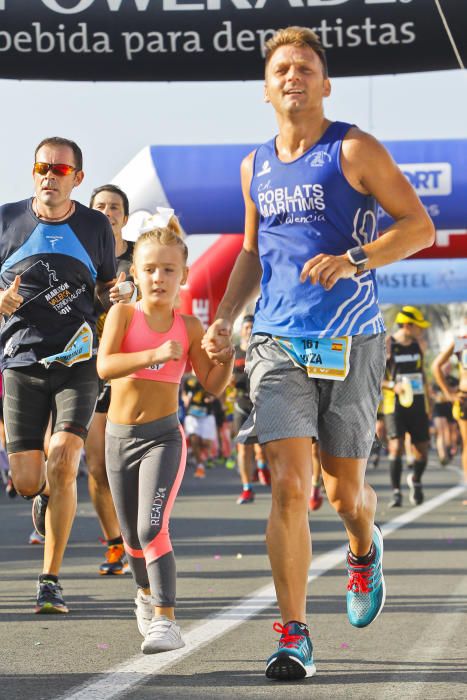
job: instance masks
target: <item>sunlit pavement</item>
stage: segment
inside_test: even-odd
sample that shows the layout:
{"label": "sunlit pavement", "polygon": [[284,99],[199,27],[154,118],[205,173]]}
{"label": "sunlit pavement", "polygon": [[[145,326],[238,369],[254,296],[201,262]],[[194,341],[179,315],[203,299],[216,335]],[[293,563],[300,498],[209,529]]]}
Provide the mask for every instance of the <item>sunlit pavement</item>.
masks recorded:
{"label": "sunlit pavement", "polygon": [[[87,494],[85,477],[79,479],[79,506],[61,578],[70,615],[41,617],[33,614],[35,583],[41,566],[42,546],[26,544],[31,530],[30,503],[0,494],[1,567],[0,586],[0,698],[33,700],[119,698],[144,700],[166,698],[286,698],[292,691],[295,698],[333,698],[454,700],[466,697],[467,599],[467,509],[461,505],[462,495],[458,495],[392,533],[385,541],[385,572],[388,594],[385,610],[372,626],[358,631],[348,624],[345,611],[346,578],[342,562],[310,583],[308,612],[317,668],[316,677],[295,684],[271,683],[264,679],[264,661],[275,647],[277,635],[271,628],[279,613],[260,597],[255,599],[259,609],[250,620],[242,621],[242,611],[229,613],[237,625],[223,633],[218,613],[271,583],[263,535],[271,498],[267,487],[257,486],[255,504],[236,506],[240,488],[237,472],[218,466],[199,482],[188,469],[174,512],[171,531],[178,568],[178,619],[187,638],[194,641],[189,653],[169,664],[163,655],[144,657],[139,650],[141,642],[133,612],[134,587],[130,576],[102,577],[97,574],[104,553],[98,524]],[[326,502],[320,510],[310,515],[315,558],[344,544],[344,530]],[[377,470],[369,469],[368,476],[379,496],[378,520],[383,524],[410,510],[407,488],[404,492],[404,507],[394,510],[385,507],[389,497],[387,462],[383,461]],[[424,486],[426,502],[458,484],[459,472],[441,468],[432,452]],[[204,634],[207,617],[221,630],[214,640]]]}

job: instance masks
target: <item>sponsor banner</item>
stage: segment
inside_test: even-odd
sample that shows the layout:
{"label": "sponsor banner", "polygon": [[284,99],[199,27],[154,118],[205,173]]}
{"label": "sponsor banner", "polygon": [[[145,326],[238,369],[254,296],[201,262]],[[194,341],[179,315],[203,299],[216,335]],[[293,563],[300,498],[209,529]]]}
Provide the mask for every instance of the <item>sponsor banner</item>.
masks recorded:
{"label": "sponsor banner", "polygon": [[467,46],[462,32],[465,9],[463,0],[443,0],[439,2],[424,0],[0,0],[0,77],[25,79],[149,81],[261,79],[263,74],[264,44],[277,28],[289,25],[309,26],[317,32],[327,52],[331,76],[345,76],[438,70],[457,68],[466,62]]}
{"label": "sponsor banner", "polygon": [[[172,207],[180,217],[187,234],[206,233],[237,233],[243,230],[243,201],[240,183],[240,163],[247,154],[256,148],[256,144],[153,146],[144,149],[114,178],[114,182],[123,188],[129,196],[132,214],[128,230],[141,224],[141,219],[154,212],[156,206]],[[445,140],[441,141],[402,141],[385,143],[406,176],[415,188],[438,230],[436,246],[425,253],[420,253],[425,257],[456,257],[467,256],[467,210],[465,204],[465,193],[467,189],[467,140]],[[378,227],[381,231],[390,224],[390,219],[381,208],[378,214]],[[318,168],[322,165],[319,152],[314,151],[310,157],[310,167]],[[268,180],[266,167],[264,174],[265,186]]]}
{"label": "sponsor banner", "polygon": [[406,260],[391,264],[376,270],[379,302],[383,304],[420,304],[462,302],[467,302],[467,258],[462,259]]}
{"label": "sponsor banner", "polygon": [[[437,229],[458,229],[467,228],[467,210],[465,206],[465,194],[467,190],[467,140],[435,140],[431,141],[390,141],[384,143],[423,202]],[[391,220],[381,209],[379,215],[379,226],[382,230],[389,225]]]}

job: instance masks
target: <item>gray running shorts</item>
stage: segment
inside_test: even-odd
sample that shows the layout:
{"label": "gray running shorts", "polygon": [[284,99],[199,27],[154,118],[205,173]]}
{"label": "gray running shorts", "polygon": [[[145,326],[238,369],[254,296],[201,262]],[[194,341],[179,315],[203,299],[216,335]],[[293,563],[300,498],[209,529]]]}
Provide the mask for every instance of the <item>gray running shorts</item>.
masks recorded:
{"label": "gray running shorts", "polygon": [[373,335],[359,335],[352,338],[349,373],[344,381],[308,378],[305,371],[294,364],[288,355],[268,334],[253,334],[248,348],[245,369],[250,379],[250,395],[254,408],[240,430],[237,440],[242,443],[258,442],[262,444],[275,440],[297,437],[308,437],[318,439],[324,451],[335,457],[367,459],[374,439],[377,408],[381,398],[381,385],[386,365],[385,333]]}

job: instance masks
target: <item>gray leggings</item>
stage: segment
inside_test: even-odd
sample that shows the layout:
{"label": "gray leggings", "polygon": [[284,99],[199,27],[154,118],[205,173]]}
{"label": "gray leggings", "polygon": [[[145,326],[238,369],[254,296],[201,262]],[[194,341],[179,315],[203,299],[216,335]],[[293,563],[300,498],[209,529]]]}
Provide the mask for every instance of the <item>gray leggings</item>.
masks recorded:
{"label": "gray leggings", "polygon": [[137,585],[143,588],[150,587],[153,605],[164,607],[174,607],[176,600],[176,567],[169,534],[169,520],[172,508],[183,477],[186,461],[186,448],[185,437],[177,415],[173,414],[161,419],[140,425],[113,424],[108,419],[106,429],[106,461],[109,483],[121,528],[130,567]]}

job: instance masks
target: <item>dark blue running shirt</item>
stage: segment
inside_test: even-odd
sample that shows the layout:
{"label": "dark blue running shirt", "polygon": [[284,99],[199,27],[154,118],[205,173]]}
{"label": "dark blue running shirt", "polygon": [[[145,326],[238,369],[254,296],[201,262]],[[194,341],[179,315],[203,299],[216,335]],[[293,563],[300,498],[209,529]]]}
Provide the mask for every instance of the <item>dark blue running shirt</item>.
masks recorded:
{"label": "dark blue running shirt", "polygon": [[116,269],[114,236],[107,217],[76,202],[74,214],[63,222],[47,223],[36,217],[32,209],[32,198],[0,206],[0,287],[4,289],[11,285],[17,275],[22,276],[19,292],[24,298],[23,304],[12,316],[6,317],[0,330],[1,368],[31,365],[46,356],[61,352],[84,321],[89,323],[95,336],[95,317],[94,292],[97,279],[105,283],[115,279]]}

